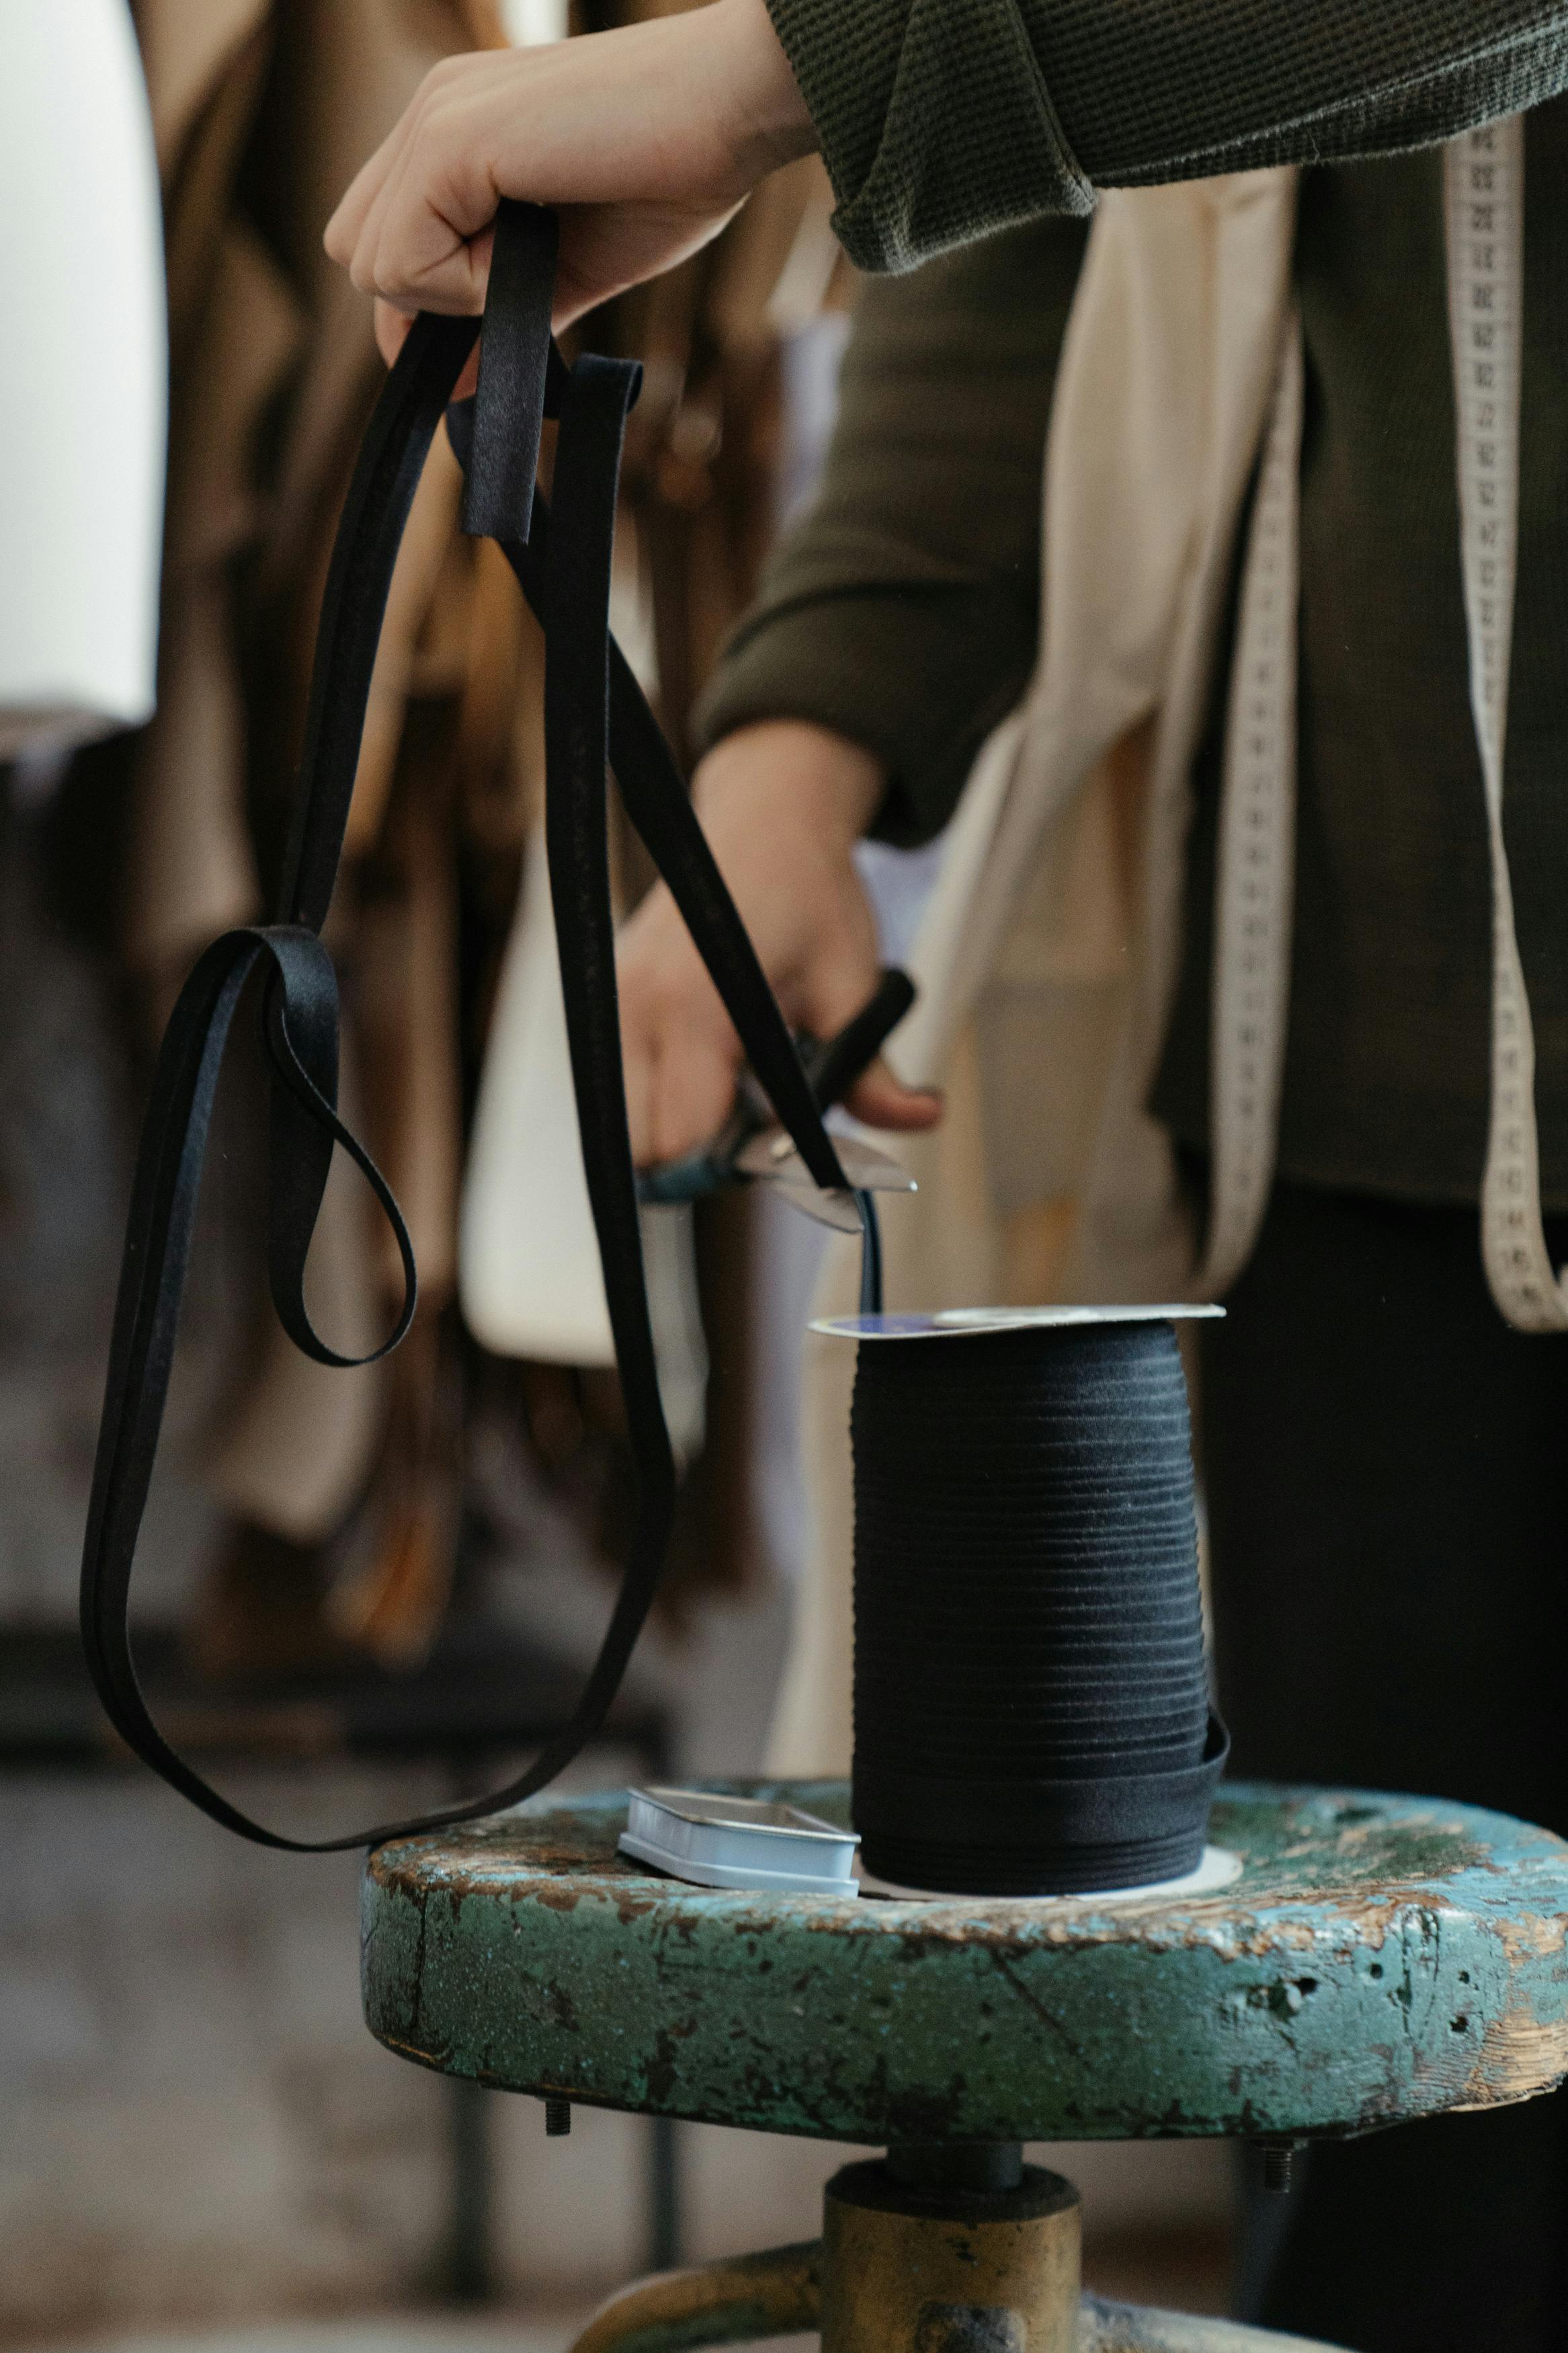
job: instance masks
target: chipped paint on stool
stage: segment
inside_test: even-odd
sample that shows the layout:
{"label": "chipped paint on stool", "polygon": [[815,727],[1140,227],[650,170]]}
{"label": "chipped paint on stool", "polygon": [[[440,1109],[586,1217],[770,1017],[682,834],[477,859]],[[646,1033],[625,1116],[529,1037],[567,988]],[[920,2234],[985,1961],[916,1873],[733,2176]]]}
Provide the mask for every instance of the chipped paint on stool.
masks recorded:
{"label": "chipped paint on stool", "polygon": [[[383,1847],[368,1860],[363,1886],[363,2000],[370,2028],[390,2049],[426,2065],[496,2086],[623,2109],[863,2144],[1353,2133],[1454,2108],[1504,2104],[1548,2090],[1568,2072],[1568,1846],[1549,1833],[1474,1808],[1405,1798],[1235,1784],[1221,1790],[1210,1836],[1244,1858],[1239,1878],[1211,1894],[1131,1899],[856,1900],[702,1890],[657,1876],[615,1852],[626,1811],[625,1792],[520,1811]],[[709,1784],[784,1799],[833,1820],[847,1820],[848,1789],[839,1783]]]}

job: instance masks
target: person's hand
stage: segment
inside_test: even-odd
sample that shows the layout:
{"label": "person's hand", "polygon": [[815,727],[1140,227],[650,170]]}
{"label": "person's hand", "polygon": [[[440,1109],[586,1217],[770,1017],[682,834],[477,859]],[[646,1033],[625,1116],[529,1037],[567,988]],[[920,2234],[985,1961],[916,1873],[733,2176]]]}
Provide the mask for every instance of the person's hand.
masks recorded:
{"label": "person's hand", "polygon": [[[744,728],[721,741],[698,769],[692,796],[714,853],[791,1027],[826,1039],[860,1010],[878,986],[880,971],[874,920],[853,860],[853,846],[874,815],[885,784],[880,765],[868,752],[837,734],[805,723],[779,721]],[[741,1058],[740,1043],[667,888],[656,886],[622,929],[617,955],[623,1049],[634,1155],[642,1166],[675,1159],[700,1146],[721,1126],[731,1106]],[[927,1130],[942,1117],[939,1096],[904,1088],[879,1057],[845,1096],[846,1107],[870,1125],[889,1130]]]}
{"label": "person's hand", "polygon": [[808,115],[763,0],[711,0],[713,5],[557,44],[457,57],[433,69],[399,121],[349,187],[325,231],[326,249],[362,290],[377,295],[377,335],[390,362],[416,310],[476,314],[483,306],[495,213],[501,197],[526,199],[561,210],[561,240],[554,322],[558,329],[609,296],[677,263],[715,234],[760,177],[816,144]]}

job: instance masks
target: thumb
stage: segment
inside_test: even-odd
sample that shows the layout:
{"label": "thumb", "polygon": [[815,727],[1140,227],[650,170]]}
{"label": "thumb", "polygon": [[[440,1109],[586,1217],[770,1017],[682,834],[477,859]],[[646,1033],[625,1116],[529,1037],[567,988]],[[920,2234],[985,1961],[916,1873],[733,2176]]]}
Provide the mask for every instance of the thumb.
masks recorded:
{"label": "thumb", "polygon": [[872,1128],[896,1132],[927,1132],[940,1124],[945,1107],[940,1091],[928,1088],[914,1089],[904,1086],[883,1058],[879,1055],[843,1096],[843,1106],[855,1117]]}

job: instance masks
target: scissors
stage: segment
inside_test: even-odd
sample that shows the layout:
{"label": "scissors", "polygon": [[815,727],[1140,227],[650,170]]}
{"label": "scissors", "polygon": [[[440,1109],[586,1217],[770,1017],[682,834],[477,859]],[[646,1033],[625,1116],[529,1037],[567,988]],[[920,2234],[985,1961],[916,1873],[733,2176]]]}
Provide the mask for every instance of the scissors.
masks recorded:
{"label": "scissors", "polygon": [[[690,1154],[638,1173],[638,1201],[647,1205],[670,1206],[692,1202],[739,1183],[765,1182],[807,1215],[841,1231],[858,1232],[862,1222],[853,1197],[858,1190],[914,1192],[917,1185],[897,1163],[854,1136],[835,1134],[835,1146],[852,1189],[828,1192],[816,1185],[749,1069],[741,1075],[737,1107],[710,1143]],[[795,1040],[818,1105],[824,1112],[838,1102],[870,1062],[915,1000],[915,986],[904,971],[889,966],[872,997],[833,1038],[822,1041],[799,1033]]]}

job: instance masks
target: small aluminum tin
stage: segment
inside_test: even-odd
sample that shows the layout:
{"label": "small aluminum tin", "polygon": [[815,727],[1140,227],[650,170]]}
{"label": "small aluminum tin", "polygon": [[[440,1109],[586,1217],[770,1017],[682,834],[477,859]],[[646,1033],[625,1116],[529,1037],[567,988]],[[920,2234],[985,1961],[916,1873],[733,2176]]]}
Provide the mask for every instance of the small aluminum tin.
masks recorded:
{"label": "small aluminum tin", "polygon": [[689,1883],[719,1888],[858,1896],[858,1884],[853,1874],[858,1836],[788,1804],[675,1788],[653,1787],[629,1789],[627,1827],[618,1839],[618,1851]]}

